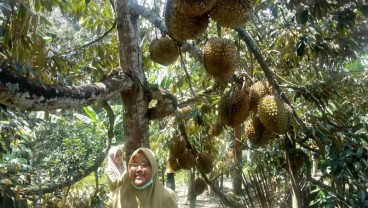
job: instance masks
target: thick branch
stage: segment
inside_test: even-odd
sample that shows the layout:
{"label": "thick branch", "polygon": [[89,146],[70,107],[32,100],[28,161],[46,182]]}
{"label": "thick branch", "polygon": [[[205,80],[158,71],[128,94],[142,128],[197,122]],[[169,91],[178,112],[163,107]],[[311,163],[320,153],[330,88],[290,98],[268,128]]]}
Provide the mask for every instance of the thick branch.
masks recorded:
{"label": "thick branch", "polygon": [[157,105],[156,103],[155,107],[149,108],[146,115],[151,120],[160,119],[170,115],[176,110],[177,106],[177,101],[174,95],[170,94],[168,91],[161,89],[158,88],[158,86],[151,86],[150,91],[151,99],[157,100]]}
{"label": "thick branch", "polygon": [[131,11],[137,15],[141,15],[142,16],[149,21],[163,33],[166,34],[168,34],[168,28],[167,28],[164,20],[158,15],[154,12],[149,10],[143,6],[141,6],[137,4],[131,4],[130,7],[130,11]]}
{"label": "thick branch", "polygon": [[118,75],[97,83],[78,86],[43,85],[29,80],[24,77],[14,74],[7,69],[9,68],[2,67],[0,70],[0,103],[8,106],[12,106],[20,109],[33,111],[44,110],[62,109],[79,108],[83,106],[87,106],[102,100],[106,100],[116,92],[127,91],[131,89],[133,84],[131,79],[124,75]]}

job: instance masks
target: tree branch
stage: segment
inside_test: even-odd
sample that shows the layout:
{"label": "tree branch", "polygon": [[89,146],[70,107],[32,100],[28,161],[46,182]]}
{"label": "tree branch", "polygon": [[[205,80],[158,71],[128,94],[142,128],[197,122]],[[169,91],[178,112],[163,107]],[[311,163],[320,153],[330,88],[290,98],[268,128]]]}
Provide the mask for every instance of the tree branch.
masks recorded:
{"label": "tree branch", "polygon": [[148,109],[146,115],[147,116],[149,120],[153,120],[160,119],[172,114],[177,108],[177,101],[174,95],[170,94],[167,90],[159,89],[159,87],[155,85],[151,85],[149,94],[150,92],[151,99],[153,99],[157,100],[157,102],[156,106]]}
{"label": "tree branch", "polygon": [[32,111],[44,110],[65,109],[79,108],[81,107],[90,105],[99,101],[108,99],[115,93],[123,91],[127,91],[131,89],[133,85],[132,81],[128,76],[122,75],[117,75],[98,83],[76,86],[43,85],[29,80],[22,76],[17,75],[9,71],[10,66],[2,66],[0,69],[0,103],[8,106],[12,106],[20,109]]}

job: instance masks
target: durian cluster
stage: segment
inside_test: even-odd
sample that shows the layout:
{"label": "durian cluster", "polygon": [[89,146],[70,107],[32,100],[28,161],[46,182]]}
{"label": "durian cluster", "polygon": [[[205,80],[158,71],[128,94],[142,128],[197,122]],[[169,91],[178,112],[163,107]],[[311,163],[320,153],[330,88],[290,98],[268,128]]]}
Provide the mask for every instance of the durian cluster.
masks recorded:
{"label": "durian cluster", "polygon": [[256,146],[262,146],[267,144],[275,138],[279,134],[284,134],[289,128],[291,120],[291,109],[278,97],[273,94],[273,91],[269,84],[265,81],[257,81],[248,90],[240,89],[231,90],[225,93],[220,99],[218,109],[219,117],[224,124],[231,127],[237,126],[246,121],[245,126],[245,134],[250,143]]}
{"label": "durian cluster", "polygon": [[[151,59],[155,62],[166,66],[172,64],[178,59],[179,55],[177,43],[191,39],[195,39],[202,35],[206,30],[211,18],[223,27],[238,28],[245,24],[248,20],[254,4],[254,0],[201,0],[168,0],[166,4],[165,13],[165,20],[169,37],[163,37],[153,41],[150,45],[150,53]],[[213,38],[209,40],[204,49],[204,59],[203,61],[205,70],[218,81],[224,83],[229,82],[232,75],[238,66],[239,60],[236,45],[229,40],[221,38]]]}
{"label": "durian cluster", "polygon": [[207,27],[210,19],[211,18],[223,27],[238,28],[245,24],[249,18],[254,4],[254,0],[226,0],[228,1],[220,0],[168,0],[166,6],[165,20],[170,34],[175,40],[182,41],[189,39],[193,39],[203,34]]}
{"label": "durian cluster", "polygon": [[213,169],[213,161],[211,157],[207,154],[199,152],[200,153],[193,151],[187,147],[187,141],[184,137],[176,136],[170,140],[168,147],[169,147],[169,152],[168,165],[173,171],[177,171],[183,169],[189,170],[195,166],[202,172],[206,174],[210,173]]}
{"label": "durian cluster", "polygon": [[267,144],[274,139],[275,139],[276,135],[286,133],[290,124],[291,114],[287,106],[279,97],[274,94],[272,89],[269,84],[265,81],[258,81],[253,84],[250,88],[250,98],[251,108],[253,113],[251,118],[246,122],[245,132],[250,143],[256,146],[263,146]]}

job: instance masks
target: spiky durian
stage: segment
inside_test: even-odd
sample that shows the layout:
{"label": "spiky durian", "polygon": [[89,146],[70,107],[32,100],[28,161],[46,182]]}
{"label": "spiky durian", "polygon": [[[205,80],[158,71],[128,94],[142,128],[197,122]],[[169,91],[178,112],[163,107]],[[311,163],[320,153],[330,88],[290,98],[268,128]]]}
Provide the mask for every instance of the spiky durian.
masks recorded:
{"label": "spiky durian", "polygon": [[215,21],[222,26],[232,28],[238,28],[245,24],[248,20],[252,11],[252,8],[254,4],[254,0],[241,0],[243,1],[235,0],[219,0],[213,9],[210,13],[211,18]]}
{"label": "spiky durian", "polygon": [[224,124],[225,124],[231,127],[234,127],[240,124],[246,120],[249,114],[250,110],[250,106],[249,97],[245,90],[239,89],[234,89],[236,90],[231,90],[224,94],[221,98],[219,102],[218,111],[220,117]]}
{"label": "spiky durian", "polygon": [[246,122],[245,131],[246,136],[252,145],[255,145],[256,147],[261,146],[267,145],[269,142],[275,138],[275,134],[272,132],[266,129],[265,128],[262,123],[258,117],[252,117],[251,119]]}
{"label": "spiky durian", "polygon": [[185,13],[189,15],[195,16],[199,16],[207,13],[214,7],[217,1],[218,0],[173,0],[173,5],[174,7],[179,9],[181,13]]}
{"label": "spiky durian", "polygon": [[179,163],[182,168],[185,169],[189,170],[190,169],[195,166],[195,158],[194,154],[186,149],[182,155],[179,159]]}
{"label": "spiky durian", "polygon": [[176,157],[177,158],[181,157],[184,152],[186,148],[186,142],[185,138],[178,136],[173,138],[169,141],[169,142],[168,146],[170,151],[170,154]]}
{"label": "spiky durian", "polygon": [[180,10],[172,5],[172,0],[168,0],[166,5],[165,20],[167,26],[171,37],[178,41],[184,41],[190,39],[194,39],[198,37],[204,33],[207,28],[209,21],[209,16],[206,14],[199,16],[192,16],[185,13],[181,13]]}
{"label": "spiky durian", "polygon": [[203,63],[206,71],[215,78],[218,82],[228,82],[237,67],[239,62],[239,58],[235,44],[231,40],[215,37],[217,38],[211,38],[207,43],[204,48]]}
{"label": "spiky durian", "polygon": [[196,178],[194,184],[195,192],[196,196],[200,195],[201,194],[207,189],[207,185],[205,181],[201,178]]}
{"label": "spiky durian", "polygon": [[170,167],[173,171],[177,171],[181,169],[181,167],[178,160],[175,156],[171,155],[170,155],[168,159],[168,163],[169,169]]}
{"label": "spiky durian", "polygon": [[213,161],[210,155],[208,154],[203,153],[199,153],[196,158],[196,165],[200,172],[202,172],[206,174],[210,173],[213,169]]}
{"label": "spiky durian", "polygon": [[267,81],[258,81],[254,83],[253,83],[250,88],[250,101],[251,109],[253,110],[257,110],[258,102],[259,104],[260,99],[266,95],[271,93],[271,88]]}
{"label": "spiky durian", "polygon": [[285,107],[284,103],[277,97],[273,95],[267,95],[261,99],[258,106],[258,114],[260,119],[262,123],[265,127],[267,129],[278,134],[282,134],[286,132],[288,128],[289,124],[289,115],[288,111]]}
{"label": "spiky durian", "polygon": [[173,40],[167,36],[157,39],[153,40],[150,45],[149,49],[150,55],[152,60],[158,63],[166,66],[171,64],[175,62],[178,59],[179,55],[179,51],[177,46]]}

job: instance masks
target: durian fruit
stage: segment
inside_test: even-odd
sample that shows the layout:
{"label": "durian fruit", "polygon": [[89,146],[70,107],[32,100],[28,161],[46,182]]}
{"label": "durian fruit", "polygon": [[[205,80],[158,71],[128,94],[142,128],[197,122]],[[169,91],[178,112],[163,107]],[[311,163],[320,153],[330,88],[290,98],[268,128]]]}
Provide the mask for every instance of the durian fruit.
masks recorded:
{"label": "durian fruit", "polygon": [[199,16],[192,16],[185,13],[180,12],[180,10],[172,5],[172,0],[168,0],[166,5],[165,20],[167,26],[171,37],[178,41],[184,41],[190,39],[194,39],[198,37],[204,33],[208,26],[209,20],[209,16],[206,14]]}
{"label": "durian fruit", "polygon": [[250,110],[250,104],[249,97],[245,90],[239,89],[234,89],[236,90],[231,90],[224,94],[221,98],[219,102],[218,111],[220,117],[223,123],[231,127],[234,127],[240,124],[246,120],[249,114]]}
{"label": "durian fruit", "polygon": [[177,158],[180,158],[186,149],[186,141],[184,137],[178,136],[179,137],[175,137],[170,140],[168,146],[170,151],[170,155],[172,155]]}
{"label": "durian fruit", "polygon": [[222,26],[225,27],[234,28],[232,29],[238,28],[245,24],[248,20],[251,14],[253,5],[254,5],[254,0],[219,0],[213,9],[213,10],[210,11],[210,15],[212,19]]}
{"label": "durian fruit", "polygon": [[268,144],[274,139],[276,135],[272,132],[266,129],[265,128],[261,122],[258,117],[253,117],[247,121],[245,127],[245,132],[246,136],[252,145],[257,146],[255,147],[260,147],[264,146]]}
{"label": "durian fruit", "polygon": [[173,170],[173,171],[177,171],[181,169],[181,167],[178,160],[175,156],[171,155],[169,155],[168,162],[167,160],[169,168]]}
{"label": "durian fruit", "polygon": [[202,172],[206,174],[210,173],[213,169],[213,161],[210,155],[205,153],[199,153],[196,158],[196,159],[195,163],[200,172]]}
{"label": "durian fruit", "polygon": [[153,40],[150,45],[149,50],[151,58],[154,62],[167,66],[173,63],[178,59],[179,55],[179,51],[177,46],[173,40],[167,36],[165,36],[158,39]]}
{"label": "durian fruit", "polygon": [[179,159],[179,163],[182,168],[185,169],[189,170],[190,169],[195,166],[195,158],[194,154],[187,149],[186,149],[182,155]]}
{"label": "durian fruit", "polygon": [[250,88],[250,101],[251,109],[256,111],[257,109],[258,104],[261,98],[271,93],[271,88],[267,81],[258,81],[254,83],[253,83]]}
{"label": "durian fruit", "polygon": [[207,189],[207,185],[205,181],[201,178],[196,178],[194,182],[195,193],[196,195],[197,196],[201,194]]}
{"label": "durian fruit", "polygon": [[289,124],[289,113],[281,99],[273,95],[267,95],[261,99],[258,106],[258,114],[261,121],[265,128],[277,134],[283,134],[287,131]]}
{"label": "durian fruit", "polygon": [[207,43],[204,48],[203,64],[206,71],[218,81],[224,83],[229,82],[230,79],[236,68],[238,67],[239,59],[236,46],[231,40],[215,37],[217,38],[211,38]]}
{"label": "durian fruit", "polygon": [[208,13],[215,5],[217,1],[218,0],[173,0],[173,5],[174,7],[179,9],[181,13],[185,13],[192,16],[199,16]]}

